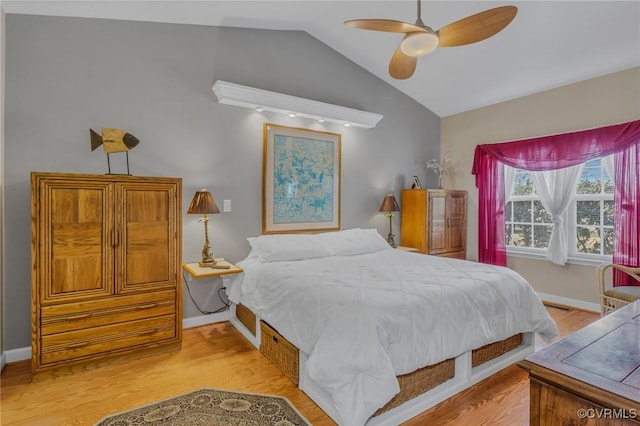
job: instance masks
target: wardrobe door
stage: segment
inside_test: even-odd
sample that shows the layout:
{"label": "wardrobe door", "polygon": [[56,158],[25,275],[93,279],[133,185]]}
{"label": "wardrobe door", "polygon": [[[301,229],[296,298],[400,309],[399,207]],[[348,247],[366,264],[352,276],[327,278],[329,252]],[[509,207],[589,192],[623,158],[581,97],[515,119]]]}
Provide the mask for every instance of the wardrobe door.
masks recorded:
{"label": "wardrobe door", "polygon": [[116,227],[118,236],[117,289],[117,294],[150,290],[176,289],[177,277],[179,266],[176,260],[180,258],[178,251],[178,232],[177,228],[179,209],[177,200],[178,186],[174,183],[132,182],[117,183],[116,204],[121,211],[117,214],[118,222]]}
{"label": "wardrobe door", "polygon": [[42,304],[78,301],[114,294],[113,270],[114,260],[112,187],[108,182],[84,182],[72,179],[50,179],[34,177],[37,181],[34,186],[35,196],[32,204],[34,225],[37,229],[33,237],[37,239],[33,258],[38,260],[39,264],[33,266],[39,280],[39,300]]}

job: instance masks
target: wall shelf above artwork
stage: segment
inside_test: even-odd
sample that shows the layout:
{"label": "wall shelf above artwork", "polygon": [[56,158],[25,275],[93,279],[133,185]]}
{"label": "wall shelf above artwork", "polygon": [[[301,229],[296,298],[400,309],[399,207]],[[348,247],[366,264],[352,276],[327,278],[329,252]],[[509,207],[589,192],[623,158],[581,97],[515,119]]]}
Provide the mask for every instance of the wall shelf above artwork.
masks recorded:
{"label": "wall shelf above artwork", "polygon": [[301,117],[316,120],[337,123],[346,126],[351,126],[369,129],[374,128],[384,115],[307,99],[218,80],[213,84],[212,89],[218,99],[219,103],[253,109],[259,111],[269,111],[288,115],[292,117]]}

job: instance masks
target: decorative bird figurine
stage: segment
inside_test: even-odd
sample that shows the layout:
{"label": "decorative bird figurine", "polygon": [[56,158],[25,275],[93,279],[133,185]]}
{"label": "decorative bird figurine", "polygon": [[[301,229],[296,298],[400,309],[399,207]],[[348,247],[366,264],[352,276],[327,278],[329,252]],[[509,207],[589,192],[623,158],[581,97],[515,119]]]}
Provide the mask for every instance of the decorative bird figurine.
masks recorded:
{"label": "decorative bird figurine", "polygon": [[110,153],[126,152],[127,174],[129,174],[129,167],[128,152],[139,144],[139,139],[133,135],[121,129],[109,128],[102,128],[101,131],[102,135],[97,134],[94,130],[90,129],[91,146],[92,152],[102,144],[104,151],[107,155],[108,166],[109,174],[111,174],[110,161]]}

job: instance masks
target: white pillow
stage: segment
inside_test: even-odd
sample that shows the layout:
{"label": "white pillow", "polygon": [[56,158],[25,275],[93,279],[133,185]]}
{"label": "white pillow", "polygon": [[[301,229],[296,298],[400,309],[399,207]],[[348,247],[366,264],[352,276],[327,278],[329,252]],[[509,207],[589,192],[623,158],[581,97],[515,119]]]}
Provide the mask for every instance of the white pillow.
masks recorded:
{"label": "white pillow", "polygon": [[370,253],[391,248],[385,239],[380,235],[376,229],[365,229],[355,228],[346,230],[321,234],[317,235],[329,249],[332,255],[337,256],[347,256]]}
{"label": "white pillow", "polygon": [[272,235],[263,235],[256,237],[251,237],[247,239],[252,249],[250,255],[251,257],[255,256],[259,258],[264,262],[300,260],[331,256],[330,250],[318,239],[316,234],[276,234]]}

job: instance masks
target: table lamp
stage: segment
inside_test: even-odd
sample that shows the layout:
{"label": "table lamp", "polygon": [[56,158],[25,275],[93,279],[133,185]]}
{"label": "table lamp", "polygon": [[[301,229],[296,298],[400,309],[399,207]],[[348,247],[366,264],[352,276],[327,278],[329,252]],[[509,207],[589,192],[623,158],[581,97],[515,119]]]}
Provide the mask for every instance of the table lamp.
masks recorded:
{"label": "table lamp", "polygon": [[387,241],[391,247],[397,247],[394,239],[394,235],[392,232],[392,222],[393,212],[399,211],[399,207],[397,202],[393,194],[388,193],[385,197],[381,206],[379,210],[381,212],[385,212],[389,219],[389,233],[387,239]]}
{"label": "table lamp", "polygon": [[220,213],[212,195],[207,189],[203,188],[196,192],[187,212],[189,214],[200,214],[204,216],[198,220],[204,222],[205,232],[205,240],[202,252],[202,258],[198,265],[202,267],[212,267],[217,264],[210,250],[210,245],[208,235],[208,223],[209,219],[207,214],[216,214]]}

